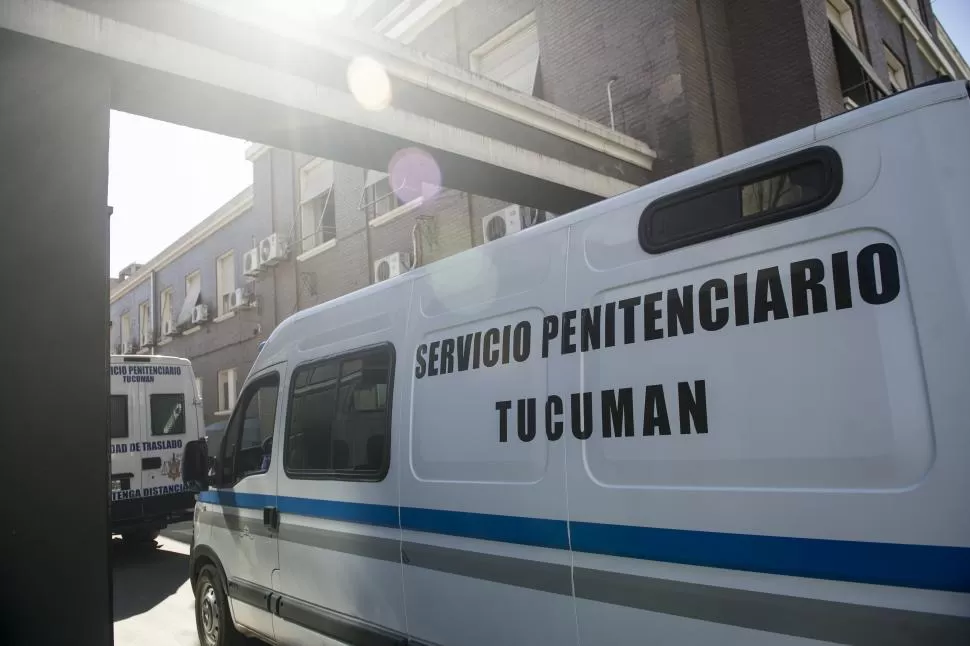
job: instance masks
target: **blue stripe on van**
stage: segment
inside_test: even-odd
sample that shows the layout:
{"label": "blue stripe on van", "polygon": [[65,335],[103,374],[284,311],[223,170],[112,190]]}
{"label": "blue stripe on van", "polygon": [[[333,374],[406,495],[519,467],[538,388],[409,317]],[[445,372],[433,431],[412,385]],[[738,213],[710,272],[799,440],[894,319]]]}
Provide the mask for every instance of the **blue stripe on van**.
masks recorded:
{"label": "blue stripe on van", "polygon": [[402,527],[409,530],[442,534],[517,544],[569,550],[568,530],[566,521],[538,518],[496,515],[422,508],[402,507],[401,512]]}
{"label": "blue stripe on van", "polygon": [[785,575],[883,585],[970,592],[970,548],[754,535],[574,522],[570,526],[573,547],[576,551],[649,560]]}
{"label": "blue stripe on van", "polygon": [[[578,522],[568,524],[574,551],[701,566],[823,579],[970,593],[970,548],[766,536]],[[400,526],[409,530],[559,549],[569,549],[566,521],[409,507],[400,508]],[[229,506],[249,508],[277,505],[281,512],[371,525],[394,526],[398,525],[398,509],[393,506],[263,495],[212,490],[199,494],[199,501]]]}

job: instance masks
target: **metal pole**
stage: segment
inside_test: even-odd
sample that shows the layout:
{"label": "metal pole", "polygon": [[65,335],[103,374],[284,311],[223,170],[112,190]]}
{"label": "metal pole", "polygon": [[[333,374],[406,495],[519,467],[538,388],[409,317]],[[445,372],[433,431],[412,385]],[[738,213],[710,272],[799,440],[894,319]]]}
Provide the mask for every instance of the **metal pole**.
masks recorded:
{"label": "metal pole", "polygon": [[612,76],[609,80],[607,86],[607,93],[610,123],[611,130],[615,130],[614,112],[612,95],[611,88],[612,84],[617,80],[617,76]]}

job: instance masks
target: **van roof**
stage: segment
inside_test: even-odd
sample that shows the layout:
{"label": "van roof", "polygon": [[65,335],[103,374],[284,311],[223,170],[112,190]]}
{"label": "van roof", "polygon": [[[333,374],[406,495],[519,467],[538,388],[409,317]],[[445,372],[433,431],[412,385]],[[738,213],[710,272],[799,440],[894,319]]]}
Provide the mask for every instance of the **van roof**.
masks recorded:
{"label": "van roof", "polygon": [[[611,211],[638,203],[645,205],[657,197],[722,176],[786,153],[812,145],[818,140],[856,129],[935,104],[955,100],[967,100],[970,89],[968,81],[935,81],[890,96],[863,107],[837,115],[823,121],[635,189],[607,200]],[[447,258],[435,263],[408,271],[396,277],[363,288],[291,315],[279,324],[264,344],[252,368],[253,373],[277,362],[285,346],[300,341],[291,330],[300,320],[325,317],[327,312],[359,299],[367,299],[411,281],[449,269]],[[514,238],[520,241],[532,235],[541,235],[602,214],[605,202],[598,202],[517,233]],[[464,257],[468,254],[485,253],[499,245],[512,243],[512,239],[501,239],[460,252],[451,258]]]}
{"label": "van roof", "polygon": [[144,363],[160,365],[180,365],[182,366],[191,365],[190,360],[180,357],[157,355],[110,355],[110,364],[133,363]]}

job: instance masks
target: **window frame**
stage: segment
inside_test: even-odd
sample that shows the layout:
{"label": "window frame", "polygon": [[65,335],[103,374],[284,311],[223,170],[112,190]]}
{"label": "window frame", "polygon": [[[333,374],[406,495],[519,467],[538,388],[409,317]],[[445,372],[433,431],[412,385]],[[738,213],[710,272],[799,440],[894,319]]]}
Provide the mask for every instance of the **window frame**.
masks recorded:
{"label": "window frame", "polygon": [[[166,320],[170,323],[173,329],[175,325],[175,315],[173,307],[174,299],[174,289],[171,287],[167,287],[161,291],[159,297],[160,315],[159,319],[160,323],[160,328],[164,330],[164,324]],[[166,309],[166,302],[168,306]],[[166,310],[168,315],[166,317]]]}
{"label": "window frame", "polygon": [[197,277],[199,282],[200,292],[200,299],[201,297],[201,270],[195,270],[185,275],[185,289],[187,294],[190,290],[190,285]]}
{"label": "window frame", "polygon": [[[235,254],[234,250],[229,250],[216,258],[217,315],[219,317],[225,316],[233,311],[224,301],[226,296],[233,293],[236,289],[235,280]],[[231,266],[227,276],[223,264],[231,260]],[[226,290],[227,283],[231,285],[230,289]]]}
{"label": "window frame", "polygon": [[[908,69],[906,65],[900,57],[884,42],[883,44],[884,54],[886,60],[889,84],[894,93],[899,93],[911,88],[910,79]],[[903,82],[901,86],[898,82],[897,76],[901,74]]]}
{"label": "window frame", "polygon": [[[296,365],[289,371],[285,417],[283,424],[283,443],[281,457],[283,471],[290,480],[325,480],[340,481],[381,482],[385,480],[390,470],[392,445],[394,381],[396,366],[396,350],[393,342],[387,341],[357,348],[336,354],[309,360]],[[287,450],[291,435],[291,426],[297,374],[303,369],[336,361],[340,363],[337,386],[338,396],[334,406],[339,405],[339,394],[343,363],[371,353],[377,350],[386,350],[388,360],[388,378],[385,415],[386,431],[385,435],[384,460],[381,469],[377,472],[359,474],[352,471],[316,470],[293,469],[287,463]]]}
{"label": "window frame", "polygon": [[[239,400],[238,385],[238,373],[235,367],[217,370],[217,398],[216,403],[218,407],[216,414],[220,414],[231,413],[234,409],[236,404]],[[231,387],[232,402],[223,402],[221,401],[222,393],[222,389],[221,376],[224,372],[227,376],[227,380]],[[223,403],[227,405],[222,407]]]}
{"label": "window frame", "polygon": [[[336,239],[336,210],[332,187],[304,201],[299,204],[301,225],[301,252],[305,253]],[[333,216],[334,226],[324,225],[325,220],[329,221],[329,215]],[[322,202],[322,210],[317,214],[315,207]],[[307,223],[312,224],[312,228],[308,231]]]}
{"label": "window frame", "polygon": [[[127,394],[109,394],[109,441],[125,439],[130,438],[129,413],[129,398]],[[110,417],[112,411],[111,402],[116,398],[124,400],[124,421],[125,435],[121,436],[113,436],[114,424]]]}
{"label": "window frame", "polygon": [[[366,220],[369,222],[392,212],[410,202],[403,202],[397,192],[406,186],[406,182],[396,189],[392,186],[390,175],[386,175],[370,184],[365,184],[362,195],[363,205]],[[386,200],[389,208],[379,212],[378,207]],[[379,194],[378,189],[386,182],[387,191]]]}
{"label": "window frame", "polygon": [[[231,415],[222,438],[219,453],[216,457],[216,472],[220,488],[232,488],[247,477],[267,474],[270,470],[250,472],[239,478],[237,471],[241,441],[234,442],[234,447],[232,480],[224,479],[226,453],[231,437],[230,433],[233,428],[233,424],[239,415],[245,415],[245,410],[248,406],[252,393],[264,387],[265,383],[271,380],[275,381],[277,392],[276,410],[273,421],[273,441],[275,445],[276,423],[279,413],[279,396],[282,389],[282,377],[279,371],[270,369],[247,383],[232,409]],[[245,418],[239,429],[240,439],[245,430]],[[241,404],[245,401],[245,406]]]}
{"label": "window frame", "polygon": [[[185,393],[149,393],[149,436],[154,438],[158,437],[183,436],[187,435],[187,423],[188,407],[186,403]],[[155,399],[162,397],[177,397],[181,399],[182,409],[182,429],[180,433],[158,434],[155,433],[153,412],[154,412],[153,403]]]}
{"label": "window frame", "polygon": [[147,299],[139,303],[138,310],[139,347],[145,348],[154,344],[154,332],[152,322],[151,301]]}
{"label": "window frame", "polygon": [[125,312],[120,315],[119,324],[119,336],[122,353],[123,355],[125,352],[125,346],[132,342],[131,333],[131,317],[130,312],[126,310]]}
{"label": "window frame", "polygon": [[[851,0],[826,0],[826,10],[828,14],[829,7],[837,16],[829,16],[829,22],[835,25],[844,35],[848,36],[853,44],[860,49],[864,51],[863,34],[856,10],[856,6]],[[851,31],[845,24],[847,14],[852,27]]]}
{"label": "window frame", "polygon": [[533,79],[533,87],[528,91],[518,89],[506,83],[509,77],[508,75],[501,80],[482,70],[485,60],[490,56],[505,47],[520,45],[515,41],[521,38],[529,32],[534,31],[537,46],[540,45],[536,12],[532,11],[507,26],[480,44],[468,53],[468,62],[469,70],[507,88],[532,96],[536,96],[541,64],[541,46],[536,57],[536,70]]}
{"label": "window frame", "polygon": [[[843,183],[843,170],[840,155],[829,146],[813,146],[803,150],[758,164],[659,198],[648,204],[640,216],[638,226],[638,236],[641,248],[649,254],[659,254],[755,228],[806,215],[826,208],[839,196]],[[744,186],[811,162],[821,162],[827,173],[828,183],[821,195],[811,200],[780,208],[764,215],[743,217],[739,212],[739,218],[725,225],[716,226],[673,240],[655,242],[652,237],[652,227],[654,216],[665,208],[735,186],[741,191]]]}

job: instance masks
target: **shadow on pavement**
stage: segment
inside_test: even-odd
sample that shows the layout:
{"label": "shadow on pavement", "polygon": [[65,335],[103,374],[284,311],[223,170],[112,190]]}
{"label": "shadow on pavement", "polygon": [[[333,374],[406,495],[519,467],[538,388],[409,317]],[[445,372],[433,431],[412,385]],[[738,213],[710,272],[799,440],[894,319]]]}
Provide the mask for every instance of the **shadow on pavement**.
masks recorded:
{"label": "shadow on pavement", "polygon": [[115,538],[112,544],[113,594],[113,620],[117,621],[146,612],[177,591],[180,586],[188,580],[188,555],[159,548],[155,545],[131,546]]}

